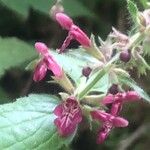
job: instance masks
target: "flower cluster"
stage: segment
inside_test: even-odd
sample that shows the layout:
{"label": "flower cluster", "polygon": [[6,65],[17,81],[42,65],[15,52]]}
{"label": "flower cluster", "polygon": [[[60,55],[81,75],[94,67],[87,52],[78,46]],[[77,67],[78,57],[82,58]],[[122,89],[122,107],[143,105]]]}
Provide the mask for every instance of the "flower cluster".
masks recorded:
{"label": "flower cluster", "polygon": [[[39,60],[35,67],[34,72],[33,81],[41,81],[45,77],[47,70],[51,70],[54,75],[53,79],[61,85],[64,89],[66,93],[60,93],[62,100],[58,106],[53,111],[56,117],[54,123],[57,129],[60,136],[65,137],[69,136],[75,132],[77,128],[79,123],[83,120],[83,117],[87,117],[91,121],[98,120],[102,124],[99,129],[98,133],[97,142],[98,144],[103,143],[108,136],[112,129],[116,127],[125,127],[129,125],[128,121],[120,116],[121,111],[124,103],[137,101],[141,98],[139,94],[135,91],[127,91],[126,93],[122,86],[122,82],[119,86],[119,80],[112,81],[115,79],[121,74],[120,76],[128,77],[129,75],[126,71],[122,69],[124,63],[128,64],[133,61],[133,58],[137,57],[143,60],[141,55],[137,52],[136,54],[134,44],[135,42],[137,46],[137,42],[142,43],[138,40],[144,35],[133,36],[132,38],[118,31],[114,28],[111,28],[113,32],[108,35],[108,39],[105,41],[99,38],[100,45],[102,46],[98,46],[93,39],[89,39],[87,35],[77,26],[69,16],[65,14],[62,6],[58,3],[51,9],[51,15],[55,21],[57,21],[62,28],[68,31],[68,35],[59,50],[59,54],[67,51],[66,49],[72,40],[78,41],[84,50],[94,56],[96,60],[94,65],[85,66],[80,70],[82,70],[81,75],[85,80],[84,80],[78,84],[76,84],[70,80],[62,67],[58,63],[51,53],[48,48],[44,43],[38,42],[35,43],[35,48],[40,56]],[[96,84],[98,85],[100,80],[106,73],[112,85],[112,86],[103,93],[109,93],[102,97],[98,95],[93,95],[98,92],[98,90],[95,92]],[[150,22],[150,14],[148,10],[147,10],[140,14],[145,21],[145,27],[149,26]],[[119,56],[114,58],[113,55],[113,50],[117,50]],[[104,110],[109,105],[111,109]],[[93,87],[95,93],[91,92]],[[119,87],[121,89],[119,92]],[[89,102],[89,97],[91,98]]]}
{"label": "flower cluster", "polygon": [[128,121],[123,118],[118,116],[122,108],[123,103],[126,102],[135,101],[140,99],[140,96],[134,91],[127,91],[129,92],[120,93],[114,94],[116,95],[108,94],[102,101],[102,103],[105,105],[111,104],[111,108],[109,113],[107,113],[103,111],[99,110],[95,110],[91,112],[92,118],[97,120],[101,122],[102,122],[102,126],[99,131],[97,139],[97,143],[103,143],[104,141],[108,136],[111,130],[115,127],[124,127],[128,126]]}
{"label": "flower cluster", "polygon": [[77,41],[84,47],[90,47],[91,43],[90,39],[88,37],[79,27],[74,24],[72,19],[64,13],[56,13],[56,16],[55,17],[57,21],[61,26],[63,28],[66,30],[68,30],[68,35],[65,40],[62,46],[59,51],[59,53],[63,53],[66,49],[69,44],[70,44],[71,40],[75,39]]}
{"label": "flower cluster", "polygon": [[61,67],[56,61],[50,53],[49,54],[48,48],[44,43],[38,42],[36,43],[35,44],[35,48],[37,51],[41,56],[41,58],[36,66],[34,72],[33,80],[35,81],[39,81],[43,79],[45,77],[47,70],[51,70],[53,73],[57,78],[61,78],[63,73],[62,74],[62,69]]}

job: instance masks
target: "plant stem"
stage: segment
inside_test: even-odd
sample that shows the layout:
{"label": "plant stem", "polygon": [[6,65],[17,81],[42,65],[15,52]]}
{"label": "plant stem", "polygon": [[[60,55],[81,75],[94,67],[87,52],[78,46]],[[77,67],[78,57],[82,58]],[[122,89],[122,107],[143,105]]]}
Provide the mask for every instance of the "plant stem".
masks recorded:
{"label": "plant stem", "polygon": [[101,70],[97,72],[97,73],[93,75],[92,79],[87,82],[84,87],[86,87],[82,89],[78,94],[78,98],[81,100],[90,90],[100,79],[104,76],[109,69],[110,67],[110,65]]}

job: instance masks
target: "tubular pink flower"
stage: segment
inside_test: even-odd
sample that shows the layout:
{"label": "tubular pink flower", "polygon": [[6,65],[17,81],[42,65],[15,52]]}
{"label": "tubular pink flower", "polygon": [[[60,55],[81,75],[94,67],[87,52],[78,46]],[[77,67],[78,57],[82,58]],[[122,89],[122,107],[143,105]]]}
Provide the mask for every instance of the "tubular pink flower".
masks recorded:
{"label": "tubular pink flower", "polygon": [[87,36],[78,26],[74,25],[72,25],[69,31],[68,35],[65,40],[62,46],[59,51],[59,53],[63,53],[69,44],[70,44],[71,40],[73,40],[73,39],[79,42],[82,46],[86,47],[90,47],[91,43],[91,41]]}
{"label": "tubular pink flower", "polygon": [[38,53],[39,53],[43,56],[42,57],[40,61],[36,66],[34,72],[33,80],[37,82],[38,81],[42,80],[45,77],[47,70],[51,70],[53,73],[57,78],[61,78],[63,74],[62,69],[60,66],[55,60],[52,55],[51,56],[48,50],[48,48],[44,43],[38,42],[36,44],[35,42],[35,47]]}
{"label": "tubular pink flower", "polygon": [[115,115],[115,116],[119,114],[122,108],[123,103],[126,102],[131,102],[136,101],[140,99],[140,96],[136,93],[138,92],[132,91],[127,91],[129,92],[119,93],[118,93],[114,95],[110,94],[105,97],[102,101],[102,104],[106,105],[111,104],[112,104],[111,110],[111,114]]}
{"label": "tubular pink flower", "polygon": [[65,137],[70,135],[74,132],[77,127],[77,126],[82,120],[82,115],[81,110],[78,103],[75,99],[76,98],[71,97],[69,98],[65,101],[59,105],[55,108],[54,113],[57,117],[54,121],[55,124],[60,135]]}
{"label": "tubular pink flower", "polygon": [[73,24],[73,21],[70,17],[63,13],[58,13],[56,14],[56,18],[57,22],[61,25],[61,27],[67,30],[71,30],[70,29]]}
{"label": "tubular pink flower", "polygon": [[108,136],[111,130],[115,127],[124,127],[128,126],[128,121],[121,117],[118,117],[117,115],[117,117],[111,114],[104,112],[100,110],[94,110],[96,111],[92,111],[91,114],[92,118],[97,120],[101,122],[102,122],[102,128],[99,130],[97,139],[97,143],[99,144],[103,143]]}

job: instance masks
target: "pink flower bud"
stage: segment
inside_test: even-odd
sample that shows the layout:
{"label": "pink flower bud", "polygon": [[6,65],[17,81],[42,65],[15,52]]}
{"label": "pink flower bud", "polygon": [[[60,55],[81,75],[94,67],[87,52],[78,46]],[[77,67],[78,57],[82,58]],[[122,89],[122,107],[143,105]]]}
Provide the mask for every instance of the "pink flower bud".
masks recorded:
{"label": "pink flower bud", "polygon": [[57,22],[61,25],[61,27],[67,30],[71,30],[70,29],[73,24],[73,21],[70,17],[63,13],[58,13],[56,14],[56,18]]}
{"label": "pink flower bud", "polygon": [[83,46],[86,47],[90,47],[91,45],[91,41],[88,37],[78,26],[74,25],[72,25],[70,32],[70,33],[74,38],[76,40]]}
{"label": "pink flower bud", "polygon": [[34,71],[34,74],[33,79],[35,82],[40,81],[45,77],[47,71],[47,67],[45,63],[42,61],[40,61],[37,65]]}
{"label": "pink flower bud", "polygon": [[41,42],[36,42],[35,44],[35,48],[37,51],[37,52],[42,54],[43,55],[47,53],[48,53],[48,47],[46,46],[47,45]]}

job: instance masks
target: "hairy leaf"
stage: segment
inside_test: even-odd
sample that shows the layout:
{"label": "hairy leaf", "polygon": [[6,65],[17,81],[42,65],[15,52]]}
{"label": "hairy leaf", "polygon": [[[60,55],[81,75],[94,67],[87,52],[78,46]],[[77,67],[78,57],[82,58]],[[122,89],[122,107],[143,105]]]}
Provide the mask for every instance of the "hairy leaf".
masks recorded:
{"label": "hairy leaf", "polygon": [[127,7],[130,14],[132,20],[135,24],[136,26],[137,22],[138,10],[138,9],[135,3],[131,0],[127,0]]}
{"label": "hairy leaf", "polygon": [[44,95],[32,94],[27,97],[21,98],[20,98],[15,102],[11,104],[7,104],[3,105],[0,106],[0,121],[1,119],[0,127],[0,148],[4,150],[28,150],[56,150],[60,149],[63,145],[68,145],[72,140],[74,136],[74,135],[71,136],[67,138],[62,138],[59,136],[55,126],[53,122],[55,118],[53,111],[56,106],[58,102],[56,97],[48,95]]}
{"label": "hairy leaf", "polygon": [[148,94],[140,87],[139,87],[135,81],[129,77],[121,75],[119,76],[118,77],[119,81],[124,84],[127,85],[132,88],[145,100],[149,102],[150,102],[150,98]]}
{"label": "hairy leaf", "polygon": [[15,38],[0,38],[0,76],[2,76],[4,74],[5,70],[12,68],[10,67],[15,67],[20,65],[31,60],[31,59],[36,57],[37,53],[36,55],[35,51],[32,46],[29,45],[22,41]]}

